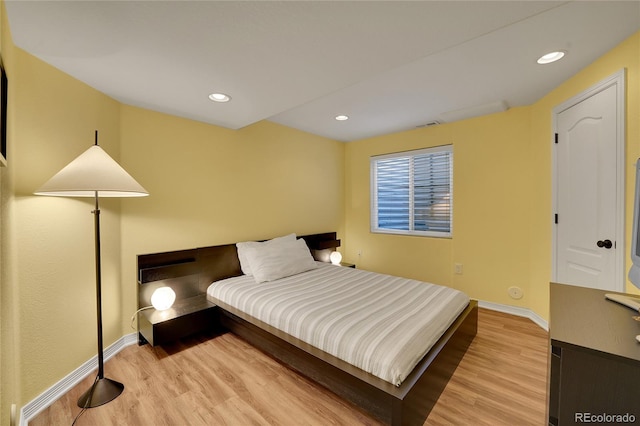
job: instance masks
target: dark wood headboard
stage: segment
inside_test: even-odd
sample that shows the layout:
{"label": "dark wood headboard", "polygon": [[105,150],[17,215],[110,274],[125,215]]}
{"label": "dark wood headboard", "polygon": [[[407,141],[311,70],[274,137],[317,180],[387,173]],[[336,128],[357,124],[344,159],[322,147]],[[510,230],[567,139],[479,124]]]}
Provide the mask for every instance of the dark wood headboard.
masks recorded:
{"label": "dark wood headboard", "polygon": [[[212,282],[231,277],[242,275],[235,243],[230,244],[158,253],[137,255],[137,278],[139,286],[139,294],[138,307],[149,306],[152,292],[160,286],[170,286],[176,294],[177,301],[205,293],[207,288]],[[341,245],[335,232],[316,234],[298,237],[304,239],[312,254],[316,260],[328,261],[328,253]]]}

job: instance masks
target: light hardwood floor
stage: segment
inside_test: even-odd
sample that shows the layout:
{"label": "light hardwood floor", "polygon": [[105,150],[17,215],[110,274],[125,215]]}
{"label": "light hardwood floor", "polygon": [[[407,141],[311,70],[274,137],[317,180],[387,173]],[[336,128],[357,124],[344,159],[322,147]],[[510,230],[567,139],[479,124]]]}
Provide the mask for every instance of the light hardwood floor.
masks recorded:
{"label": "light hardwood floor", "polygon": [[[211,338],[201,337],[188,339],[171,347],[129,346],[105,364],[105,376],[126,384],[123,394],[108,404],[87,410],[77,421],[77,425],[312,425],[378,425],[376,421],[340,398],[296,374],[228,332]],[[529,320],[480,308],[478,333],[424,425],[545,425],[548,334]],[[92,384],[93,377],[88,377],[31,421],[30,425],[70,425],[80,410],[76,405],[77,398]]]}

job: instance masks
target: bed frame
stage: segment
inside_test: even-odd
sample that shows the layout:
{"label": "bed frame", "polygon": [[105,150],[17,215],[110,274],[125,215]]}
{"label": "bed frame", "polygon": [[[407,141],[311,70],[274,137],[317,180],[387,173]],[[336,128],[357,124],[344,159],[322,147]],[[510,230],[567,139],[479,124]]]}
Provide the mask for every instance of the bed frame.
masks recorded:
{"label": "bed frame", "polygon": [[[422,425],[476,334],[478,310],[477,301],[472,300],[468,306],[413,370],[400,386],[396,386],[345,362],[248,315],[228,305],[218,304],[219,321],[222,326],[282,363],[356,405],[386,424],[397,425]],[[139,304],[143,307],[150,290],[160,285],[169,285],[176,291],[178,299],[182,297],[192,297],[194,293],[204,294],[212,282],[242,274],[235,244],[224,245],[152,254],[138,255]],[[334,232],[303,236],[316,260],[326,261],[328,254],[341,243]]]}

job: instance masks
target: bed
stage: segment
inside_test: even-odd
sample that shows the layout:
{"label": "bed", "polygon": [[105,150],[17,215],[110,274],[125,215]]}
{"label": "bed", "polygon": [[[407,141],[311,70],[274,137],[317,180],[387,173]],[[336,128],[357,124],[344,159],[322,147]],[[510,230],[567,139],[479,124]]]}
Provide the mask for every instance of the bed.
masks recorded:
{"label": "bed", "polygon": [[[182,297],[207,294],[207,302],[217,306],[218,322],[224,327],[294,370],[345,398],[386,424],[398,425],[423,423],[475,335],[477,328],[477,302],[448,288],[317,262],[327,260],[329,252],[340,244],[334,232],[300,237],[313,256],[305,271],[273,277],[270,273],[282,267],[266,266],[266,275],[257,267],[250,276],[245,273],[246,253],[256,254],[239,245],[233,244],[137,256],[140,305],[150,290],[160,285],[169,285]],[[442,320],[430,321],[424,326],[416,325],[416,312],[433,312],[443,299],[452,300],[453,314]],[[412,347],[417,341],[428,340],[426,347],[412,355],[400,347],[401,338],[393,337],[402,323],[417,331],[417,338],[403,339]],[[361,341],[378,345],[364,350],[365,355],[345,346],[345,341],[352,341],[363,323],[374,324],[374,329],[360,333]],[[397,318],[398,314],[387,310],[392,298],[405,300],[406,305],[400,310],[407,313],[407,321],[388,324],[382,317]],[[349,300],[353,301],[361,297],[356,304],[377,306],[372,313],[364,314],[361,322],[352,321],[356,313],[349,314]],[[422,289],[427,293],[426,299],[432,302],[426,309],[412,297]],[[376,297],[365,294],[371,280],[383,282],[374,293]],[[333,299],[321,295],[344,293],[347,304],[343,306]],[[402,367],[382,368],[380,359],[391,359]],[[309,331],[300,325],[306,321],[329,333],[323,335],[317,329]],[[327,282],[337,286],[323,289]],[[258,294],[252,299],[246,299],[252,292]],[[325,347],[317,341],[329,342]]]}

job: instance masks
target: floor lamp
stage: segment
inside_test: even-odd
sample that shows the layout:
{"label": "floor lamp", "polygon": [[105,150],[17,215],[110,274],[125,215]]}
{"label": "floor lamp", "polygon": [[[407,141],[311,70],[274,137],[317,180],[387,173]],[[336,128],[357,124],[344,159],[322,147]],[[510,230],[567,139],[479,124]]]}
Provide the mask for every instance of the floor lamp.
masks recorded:
{"label": "floor lamp", "polygon": [[95,229],[95,257],[96,279],[97,321],[98,355],[98,374],[92,387],[83,394],[78,401],[78,405],[83,408],[97,407],[111,401],[120,395],[124,389],[124,385],[118,382],[104,377],[101,288],[100,216],[99,205],[98,201],[100,197],[134,197],[147,196],[148,192],[137,182],[114,160],[98,145],[98,132],[95,131],[95,145],[79,156],[60,171],[35,192],[36,195],[43,195],[69,197],[92,197],[95,201],[94,217]]}

